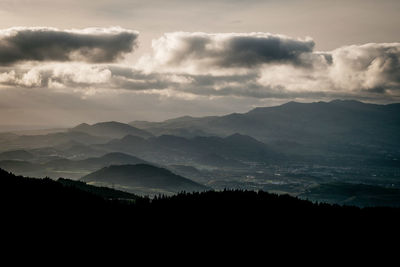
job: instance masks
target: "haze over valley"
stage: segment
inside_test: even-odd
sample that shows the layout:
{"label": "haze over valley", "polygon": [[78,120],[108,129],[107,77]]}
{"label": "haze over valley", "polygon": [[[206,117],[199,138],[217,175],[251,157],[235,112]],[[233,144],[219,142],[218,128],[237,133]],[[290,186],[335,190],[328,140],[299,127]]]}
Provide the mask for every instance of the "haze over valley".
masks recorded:
{"label": "haze over valley", "polygon": [[[400,139],[398,133],[400,129],[400,104],[383,105],[367,104],[356,101],[335,100],[328,102],[301,103],[291,102],[275,107],[257,108],[245,113],[236,113],[223,116],[201,117],[181,117],[161,122],[134,121],[128,124],[117,122],[101,122],[90,125],[85,123],[54,133],[43,132],[45,134],[4,133],[0,134],[0,168],[22,175],[34,177],[67,178],[84,181],[89,183],[116,188],[140,195],[172,194],[182,191],[237,189],[265,191],[291,195],[316,201],[364,206],[384,205],[399,205],[399,178]],[[197,186],[182,187],[180,182],[173,177],[181,177]],[[354,191],[348,188],[365,185],[368,190]],[[151,173],[133,170],[146,167],[154,169]],[[322,189],[331,186],[328,198]],[[164,185],[157,177],[162,177],[169,186]],[[155,179],[159,182],[152,182],[148,179]]]}

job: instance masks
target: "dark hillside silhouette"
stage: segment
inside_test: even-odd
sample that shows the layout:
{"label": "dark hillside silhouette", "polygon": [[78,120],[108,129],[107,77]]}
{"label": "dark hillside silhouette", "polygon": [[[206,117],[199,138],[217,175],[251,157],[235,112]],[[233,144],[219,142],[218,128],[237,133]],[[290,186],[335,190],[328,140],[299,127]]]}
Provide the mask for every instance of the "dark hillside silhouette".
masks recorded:
{"label": "dark hillside silhouette", "polygon": [[108,227],[123,226],[128,227],[133,231],[141,231],[140,229],[151,229],[152,233],[159,231],[177,231],[190,230],[197,233],[210,231],[216,233],[221,231],[226,234],[230,231],[233,236],[238,231],[244,232],[253,231],[270,232],[276,234],[300,231],[304,234],[311,230],[316,233],[321,230],[330,231],[358,229],[357,231],[369,227],[376,229],[384,225],[385,231],[397,225],[399,221],[400,209],[390,208],[362,208],[323,204],[315,204],[286,195],[269,194],[265,192],[243,191],[226,191],[216,192],[212,191],[195,193],[181,193],[171,197],[161,196],[156,197],[152,200],[144,197],[138,197],[131,201],[106,198],[95,191],[91,192],[80,185],[69,184],[62,180],[39,179],[16,176],[0,169],[0,200],[2,213],[7,220],[17,220],[26,224],[38,222],[49,224],[57,223],[61,226],[67,223],[89,230],[95,227]]}

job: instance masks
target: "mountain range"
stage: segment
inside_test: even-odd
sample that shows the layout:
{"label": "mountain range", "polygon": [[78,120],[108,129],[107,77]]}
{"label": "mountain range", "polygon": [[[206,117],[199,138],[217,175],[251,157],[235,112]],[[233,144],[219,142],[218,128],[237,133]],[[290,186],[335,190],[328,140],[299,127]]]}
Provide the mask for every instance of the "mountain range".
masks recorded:
{"label": "mountain range", "polygon": [[[370,185],[385,188],[400,188],[399,170],[400,164],[400,104],[377,105],[353,101],[336,100],[329,102],[301,103],[291,102],[279,106],[256,108],[246,113],[197,118],[186,116],[161,122],[138,121],[127,124],[112,121],[93,124],[82,124],[65,130],[32,132],[0,133],[0,167],[18,174],[40,177],[79,179],[99,170],[107,171],[109,167],[145,165],[165,169],[164,175],[171,176],[167,173],[191,179],[203,186],[212,186],[218,189],[231,188],[258,190],[269,190],[297,195],[307,194],[316,199],[323,199],[322,194],[306,191],[320,185],[335,182]],[[150,182],[142,186],[135,180],[124,179],[124,183],[115,183],[111,179],[123,175],[113,168],[108,177],[97,181],[93,178],[91,182],[135,188],[135,193],[169,193],[192,188],[183,186],[157,186]],[[370,191],[380,197],[378,191]]]}
{"label": "mountain range", "polygon": [[187,138],[187,133],[192,132],[197,134],[202,133],[206,135],[227,136],[238,133],[252,137],[266,144],[280,152],[294,156],[298,155],[311,157],[311,160],[315,160],[322,155],[326,158],[340,156],[364,156],[369,155],[373,158],[379,158],[389,154],[400,155],[400,104],[377,105],[348,100],[336,100],[329,102],[302,103],[290,102],[279,106],[256,108],[246,113],[240,114],[236,113],[223,116],[215,116],[196,118],[187,116],[162,122],[133,122],[129,124],[157,135],[173,134],[178,135],[182,131]]}

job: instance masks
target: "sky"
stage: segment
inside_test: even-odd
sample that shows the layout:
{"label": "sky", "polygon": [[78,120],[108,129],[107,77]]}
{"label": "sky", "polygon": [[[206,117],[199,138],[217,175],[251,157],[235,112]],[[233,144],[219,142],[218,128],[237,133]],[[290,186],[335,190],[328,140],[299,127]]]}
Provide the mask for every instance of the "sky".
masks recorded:
{"label": "sky", "polygon": [[112,120],[126,122],[137,120],[159,121],[185,115],[197,116],[220,115],[235,112],[245,112],[255,107],[276,105],[291,101],[310,102],[337,99],[352,99],[373,103],[389,103],[400,102],[400,1],[396,0],[246,0],[148,0],[144,1],[132,0],[0,0],[0,129],[9,127],[70,126],[85,122],[90,123]]}

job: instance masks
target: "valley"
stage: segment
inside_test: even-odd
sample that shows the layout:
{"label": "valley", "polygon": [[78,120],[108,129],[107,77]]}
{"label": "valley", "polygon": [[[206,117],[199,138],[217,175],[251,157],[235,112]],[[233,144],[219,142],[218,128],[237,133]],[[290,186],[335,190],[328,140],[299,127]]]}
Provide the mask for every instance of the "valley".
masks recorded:
{"label": "valley", "polygon": [[[157,123],[145,122],[134,122],[127,124],[116,122],[104,122],[91,125],[82,124],[62,132],[38,134],[0,133],[0,168],[22,175],[34,177],[67,178],[119,189],[140,195],[174,194],[183,191],[238,189],[288,194],[315,201],[326,201],[322,193],[315,193],[316,189],[322,186],[346,188],[357,185],[372,186],[376,192],[387,191],[394,205],[399,205],[400,201],[392,197],[393,190],[400,189],[400,136],[400,108],[399,104],[385,105],[375,105],[352,101],[338,101],[303,104],[291,102],[280,106],[268,108],[257,108],[247,113],[203,118],[184,117]],[[123,175],[127,175],[140,166],[148,166],[162,172],[162,177],[179,177],[195,183],[196,187],[181,187],[176,179],[166,187],[158,178],[152,184],[149,179],[160,177],[156,172],[149,176],[139,172],[128,179],[120,179],[122,172],[103,174],[97,173],[118,166],[126,168]],[[353,202],[358,206],[375,205],[370,201]],[[387,203],[380,200],[387,195],[379,193],[377,203]],[[343,196],[338,193],[337,202],[343,203]],[[335,196],[330,196],[329,201],[334,202]]]}

